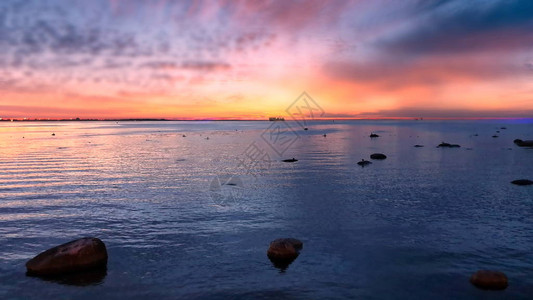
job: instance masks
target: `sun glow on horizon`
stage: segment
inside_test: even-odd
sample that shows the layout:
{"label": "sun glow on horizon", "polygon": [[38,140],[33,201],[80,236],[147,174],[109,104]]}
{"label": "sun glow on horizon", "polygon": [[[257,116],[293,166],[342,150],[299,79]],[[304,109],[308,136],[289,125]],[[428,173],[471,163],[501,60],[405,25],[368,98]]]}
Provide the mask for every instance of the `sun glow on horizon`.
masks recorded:
{"label": "sun glow on horizon", "polygon": [[[0,22],[3,35],[0,40],[5,50],[0,56],[0,118],[61,118],[108,119],[140,118],[189,119],[263,119],[284,114],[287,107],[304,91],[308,92],[331,118],[442,118],[525,117],[533,115],[533,57],[531,53],[532,38],[526,34],[533,24],[531,18],[522,18],[521,10],[533,11],[533,5],[510,2],[479,4],[451,1],[441,5],[422,7],[415,1],[408,1],[402,5],[347,1],[325,2],[312,0],[302,3],[292,1],[276,2],[183,2],[161,1],[154,3],[115,1],[97,1],[62,10],[66,1],[54,0],[49,3],[30,3],[19,6],[2,4],[8,18]],[[513,24],[506,24],[513,17]]]}

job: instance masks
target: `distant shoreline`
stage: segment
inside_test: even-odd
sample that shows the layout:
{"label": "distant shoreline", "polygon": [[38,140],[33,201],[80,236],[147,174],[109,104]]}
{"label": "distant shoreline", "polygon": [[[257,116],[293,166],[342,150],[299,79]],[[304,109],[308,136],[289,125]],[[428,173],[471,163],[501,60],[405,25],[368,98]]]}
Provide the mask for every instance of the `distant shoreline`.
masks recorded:
{"label": "distant shoreline", "polygon": [[[31,119],[23,118],[25,119],[9,118],[1,118],[0,122],[149,122],[168,122],[177,121],[186,122],[225,121],[223,122],[232,121],[244,121],[249,122],[253,121],[262,122],[269,122],[269,119],[176,119],[154,118],[137,118],[115,119],[83,119],[79,118],[71,119]],[[382,120],[383,121],[418,121],[420,122],[436,120],[510,120],[533,119],[529,117],[476,117],[468,118],[460,117],[438,118],[424,118],[398,117],[393,117],[389,118],[319,118],[306,121],[343,121],[356,120],[363,121],[367,120],[378,121]],[[285,121],[294,122],[295,120],[290,119],[286,120],[274,120],[277,121]]]}

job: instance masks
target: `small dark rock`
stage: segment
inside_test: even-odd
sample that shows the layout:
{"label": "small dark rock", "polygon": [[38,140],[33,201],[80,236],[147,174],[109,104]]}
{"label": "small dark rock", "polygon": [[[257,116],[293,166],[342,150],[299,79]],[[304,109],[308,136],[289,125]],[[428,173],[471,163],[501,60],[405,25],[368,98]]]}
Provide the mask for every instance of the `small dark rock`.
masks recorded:
{"label": "small dark rock", "polygon": [[370,157],[372,159],[378,160],[382,160],[387,158],[387,156],[381,153],[373,153],[375,154],[371,154]]}
{"label": "small dark rock", "polygon": [[458,148],[461,146],[457,144],[452,144],[443,142],[436,147],[441,148]]}
{"label": "small dark rock", "polygon": [[309,129],[306,127],[303,129],[306,131]]}
{"label": "small dark rock", "polygon": [[369,137],[374,138],[379,137],[379,135],[374,133],[371,133]]}
{"label": "small dark rock", "polygon": [[500,136],[496,135],[491,136],[494,138],[498,138]]}
{"label": "small dark rock", "polygon": [[532,185],[533,183],[533,181],[526,179],[517,179],[519,180],[515,180],[511,182],[512,184],[525,186],[526,185]]}
{"label": "small dark rock", "polygon": [[363,167],[367,165],[372,164],[372,162],[364,160],[363,158],[360,162],[357,162],[358,165],[363,166]]}
{"label": "small dark rock", "polygon": [[513,141],[517,146],[524,147],[533,147],[533,140],[528,140],[524,141],[520,139],[516,139]]}
{"label": "small dark rock", "polygon": [[31,276],[49,276],[95,269],[101,269],[106,267],[108,258],[106,246],[100,239],[96,238],[87,237],[76,240],[54,247],[43,252],[30,260],[26,264],[27,274]]}
{"label": "small dark rock", "polygon": [[284,162],[297,162],[298,160],[294,158],[290,159],[281,160]]}
{"label": "small dark rock", "polygon": [[506,127],[502,127],[499,129],[504,129],[502,130],[508,129]]}
{"label": "small dark rock", "polygon": [[470,282],[477,287],[482,289],[491,290],[502,290],[508,287],[508,279],[506,275],[502,272],[498,271],[486,270],[479,270],[470,277]]}
{"label": "small dark rock", "polygon": [[417,145],[419,144],[413,146],[417,148],[424,147],[423,145]]}
{"label": "small dark rock", "polygon": [[53,136],[55,136],[55,133],[50,134]]}

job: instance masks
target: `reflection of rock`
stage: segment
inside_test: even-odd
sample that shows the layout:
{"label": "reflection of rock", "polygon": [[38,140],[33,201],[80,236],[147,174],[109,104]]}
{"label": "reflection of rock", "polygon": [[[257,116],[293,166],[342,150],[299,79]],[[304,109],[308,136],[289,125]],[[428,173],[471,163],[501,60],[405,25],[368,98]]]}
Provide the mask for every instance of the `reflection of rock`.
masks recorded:
{"label": "reflection of rock", "polygon": [[88,237],[69,242],[52,248],[41,253],[27,262],[26,265],[28,275],[42,276],[57,275],[68,273],[77,272],[95,269],[105,269],[108,257],[105,245],[100,239]]}
{"label": "reflection of rock", "polygon": [[483,270],[479,270],[470,277],[470,282],[477,287],[482,289],[493,290],[502,290],[508,287],[508,280],[507,276],[503,273],[499,271]]}
{"label": "reflection of rock", "polygon": [[457,144],[452,144],[444,142],[443,142],[436,147],[441,148],[458,148],[461,146]]}
{"label": "reflection of rock", "polygon": [[524,147],[533,147],[533,140],[528,140],[524,141],[520,139],[515,139],[514,142],[517,146]]}
{"label": "reflection of rock", "polygon": [[291,159],[286,159],[282,161],[284,162],[294,162],[299,161],[297,159],[293,158]]}
{"label": "reflection of rock", "polygon": [[357,164],[364,167],[365,166],[366,166],[370,164],[372,164],[372,162],[364,160],[363,158],[360,162],[357,162]]}
{"label": "reflection of rock", "polygon": [[370,157],[371,159],[382,160],[387,158],[387,156],[381,153],[373,153],[375,154],[371,154]]}
{"label": "reflection of rock", "polygon": [[42,279],[48,281],[66,285],[81,286],[97,285],[101,284],[104,280],[107,274],[107,268],[101,268],[103,269],[98,269],[66,274],[52,276],[42,277]]}
{"label": "reflection of rock", "polygon": [[267,255],[270,260],[274,265],[276,267],[284,270],[298,257],[299,253],[303,246],[302,242],[296,239],[292,238],[281,238],[275,240],[271,242],[268,250]]}
{"label": "reflection of rock", "polygon": [[533,183],[533,181],[526,179],[518,179],[520,180],[515,180],[511,182],[512,184],[519,185],[532,185]]}

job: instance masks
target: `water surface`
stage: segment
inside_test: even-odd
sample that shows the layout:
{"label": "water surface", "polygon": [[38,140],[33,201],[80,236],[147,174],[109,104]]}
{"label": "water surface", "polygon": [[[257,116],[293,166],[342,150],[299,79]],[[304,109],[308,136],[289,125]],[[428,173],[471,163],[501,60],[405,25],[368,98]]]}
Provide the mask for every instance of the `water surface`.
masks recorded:
{"label": "water surface", "polygon": [[[237,299],[285,298],[301,299],[344,298],[388,299],[399,298],[437,299],[508,298],[526,298],[533,294],[533,187],[513,186],[509,181],[522,178],[533,179],[533,149],[516,147],[512,142],[514,138],[533,139],[532,120],[482,120],[474,121],[319,121],[310,123],[306,132],[290,121],[297,137],[288,149],[273,148],[268,129],[272,122],[0,122],[0,298],[5,299],[109,299],[140,298]],[[97,236],[106,243],[110,257],[107,273],[84,282],[85,286],[66,281],[49,281],[25,276],[25,262],[43,250],[83,236]],[[296,237],[305,243],[300,256],[284,273],[275,268],[265,256],[269,241],[279,237]],[[467,280],[472,273],[482,268],[503,270],[511,280],[508,289],[502,292],[489,292],[476,289]],[[362,169],[355,163],[375,152],[384,153],[389,157]],[[266,153],[259,168],[249,162],[250,149]],[[218,188],[212,182],[229,177],[239,180],[237,185]],[[444,149],[434,147],[443,141],[460,144],[462,148]],[[300,161],[283,164],[282,159],[294,157]],[[380,134],[379,138],[369,139],[370,132]],[[426,147],[413,148],[416,143]]]}

